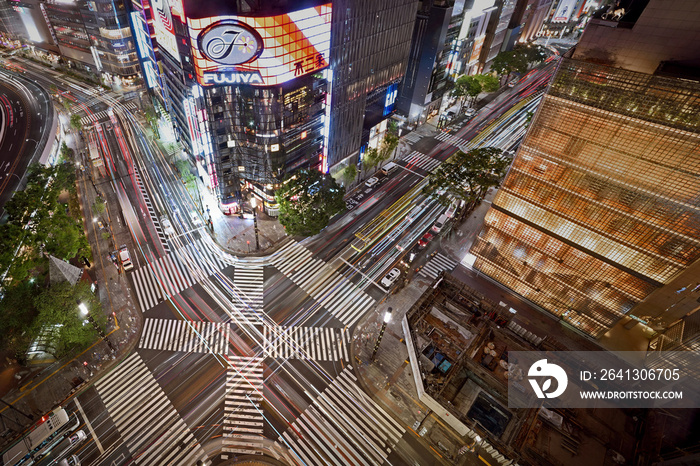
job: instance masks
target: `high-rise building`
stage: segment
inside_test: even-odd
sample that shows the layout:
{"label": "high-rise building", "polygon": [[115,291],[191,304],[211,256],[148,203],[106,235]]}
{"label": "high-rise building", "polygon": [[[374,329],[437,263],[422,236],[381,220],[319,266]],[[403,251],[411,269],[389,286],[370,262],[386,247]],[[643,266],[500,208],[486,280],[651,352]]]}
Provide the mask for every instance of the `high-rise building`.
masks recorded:
{"label": "high-rise building", "polygon": [[700,278],[700,49],[696,46],[699,38],[700,4],[688,1],[669,5],[659,0],[644,2],[628,2],[629,8],[619,21],[592,18],[577,47],[562,59],[509,172],[486,217],[485,224],[472,248],[475,267],[572,325],[597,338],[627,315],[660,330],[689,312],[696,303],[679,295]]}
{"label": "high-rise building", "polygon": [[120,84],[131,84],[139,74],[139,70],[135,46],[131,34],[124,0],[62,1],[28,0],[21,2],[0,0],[0,29],[4,30],[8,36],[22,36],[24,42],[37,49],[52,55],[55,60],[61,58],[68,67],[95,73]]}
{"label": "high-rise building", "polygon": [[415,23],[407,70],[400,87],[397,103],[398,111],[407,117],[409,122],[423,121],[434,111],[439,111],[443,93],[449,88],[448,75],[452,45],[461,29],[463,14],[462,9],[456,10],[450,2],[428,0],[421,2]]}
{"label": "high-rise building", "polygon": [[245,189],[258,197],[269,214],[277,214],[273,192],[286,174],[300,168],[312,168],[327,172],[357,162],[361,146],[369,140],[370,130],[386,119],[393,110],[398,82],[404,74],[417,2],[413,0],[389,0],[378,2],[367,0],[286,0],[274,2],[255,1],[133,0],[133,5],[147,21],[150,12],[154,33],[154,48],[160,77],[157,88],[172,119],[176,134],[196,161],[201,175],[218,197],[224,211],[241,201]]}
{"label": "high-rise building", "polygon": [[515,10],[516,0],[496,0],[495,5],[497,9],[495,13],[491,15],[491,19],[488,27],[484,45],[481,54],[481,61],[485,66],[486,71],[493,60],[500,52],[504,43],[512,15]]}
{"label": "high-rise building", "polygon": [[512,50],[517,42],[524,43],[535,39],[540,31],[554,0],[517,0],[501,50]]}

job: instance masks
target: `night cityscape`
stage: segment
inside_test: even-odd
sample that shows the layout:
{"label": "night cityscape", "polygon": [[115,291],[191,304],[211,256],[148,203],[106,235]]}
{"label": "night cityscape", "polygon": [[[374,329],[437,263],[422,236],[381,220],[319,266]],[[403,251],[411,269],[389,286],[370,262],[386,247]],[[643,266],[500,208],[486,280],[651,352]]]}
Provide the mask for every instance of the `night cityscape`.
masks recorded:
{"label": "night cityscape", "polygon": [[0,0],[0,449],[3,465],[284,466],[700,466],[700,1],[689,0]]}

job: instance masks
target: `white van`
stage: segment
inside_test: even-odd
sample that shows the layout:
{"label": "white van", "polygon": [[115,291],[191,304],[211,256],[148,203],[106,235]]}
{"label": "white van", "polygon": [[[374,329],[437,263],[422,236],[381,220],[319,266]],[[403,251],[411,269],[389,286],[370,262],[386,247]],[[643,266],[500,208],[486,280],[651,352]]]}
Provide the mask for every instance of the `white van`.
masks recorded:
{"label": "white van", "polygon": [[431,230],[436,233],[440,233],[445,224],[448,219],[448,217],[444,214],[442,214],[436,221],[432,227]]}
{"label": "white van", "polygon": [[395,170],[400,166],[393,162],[388,163],[388,164],[381,168],[381,172],[385,175],[387,175]]}

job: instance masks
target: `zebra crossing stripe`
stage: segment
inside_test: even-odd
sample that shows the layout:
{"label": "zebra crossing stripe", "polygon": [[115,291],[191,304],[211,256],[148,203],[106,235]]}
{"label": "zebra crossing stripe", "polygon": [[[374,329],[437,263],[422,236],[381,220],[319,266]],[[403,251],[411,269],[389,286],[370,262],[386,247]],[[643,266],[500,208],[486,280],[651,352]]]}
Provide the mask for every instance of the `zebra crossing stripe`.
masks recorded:
{"label": "zebra crossing stripe", "polygon": [[438,276],[441,271],[452,271],[458,262],[440,253],[438,253],[419,271],[419,275],[423,276],[427,278],[434,279]]}
{"label": "zebra crossing stripe", "polygon": [[228,353],[230,330],[229,324],[220,322],[186,321],[171,319],[146,318],[138,348],[156,350],[163,350],[179,352],[224,354]]}
{"label": "zebra crossing stripe", "polygon": [[[136,270],[131,274],[138,299],[144,312],[155,306],[160,302],[169,298],[194,285],[197,281],[179,255],[196,267],[201,267],[207,276],[211,276],[229,265],[223,259],[217,252],[210,249],[202,239],[198,239],[193,243],[188,244],[176,250],[176,254],[167,254]],[[258,292],[260,305],[262,309],[262,278],[260,288]]]}
{"label": "zebra crossing stripe", "polygon": [[342,328],[318,327],[285,327],[263,326],[264,341],[263,350],[266,357],[278,359],[299,359],[319,361],[338,361],[342,360],[349,361],[348,350],[350,339],[349,333]]}
{"label": "zebra crossing stripe", "polygon": [[441,161],[432,158],[426,155],[416,151],[411,152],[411,153],[403,155],[400,159],[406,161],[408,165],[414,165],[426,171],[431,172],[438,166],[441,164]]}
{"label": "zebra crossing stripe", "polygon": [[136,465],[169,464],[192,464],[187,458],[205,459],[206,454],[138,354],[134,352],[104,378],[94,385],[134,461]]}
{"label": "zebra crossing stripe", "polygon": [[344,276],[323,261],[314,257],[309,250],[294,241],[290,241],[270,258],[270,263],[321,305],[332,315],[339,319],[343,324],[349,326],[353,324],[374,305],[375,300],[362,290],[358,288]]}
{"label": "zebra crossing stripe", "polygon": [[405,430],[358,387],[357,380],[350,371],[352,367],[348,366],[313,402],[277,440],[286,444],[297,456],[310,465],[383,464]]}
{"label": "zebra crossing stripe", "polygon": [[232,366],[227,369],[227,374],[224,399],[223,446],[222,451],[241,454],[262,454],[263,434],[264,421],[261,409],[263,385],[263,373],[262,358],[249,358],[231,355]]}
{"label": "zebra crossing stripe", "polygon": [[263,308],[263,295],[264,269],[263,265],[252,264],[248,265],[239,264],[235,267],[233,276],[234,292],[234,300],[237,299],[240,304],[239,309],[247,319],[253,322],[259,321],[263,318],[262,314]]}

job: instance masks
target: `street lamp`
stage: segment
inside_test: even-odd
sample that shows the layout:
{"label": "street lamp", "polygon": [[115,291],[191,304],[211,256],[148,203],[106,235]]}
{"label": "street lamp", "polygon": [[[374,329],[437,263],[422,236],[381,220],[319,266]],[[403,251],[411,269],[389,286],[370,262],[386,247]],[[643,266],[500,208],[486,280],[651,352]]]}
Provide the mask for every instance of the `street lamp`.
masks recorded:
{"label": "street lamp", "polygon": [[256,244],[256,251],[259,251],[260,247],[259,242],[259,234],[257,218],[256,202],[256,198],[252,196],[251,203],[252,207],[254,216],[254,228]]}
{"label": "street lamp", "polygon": [[383,319],[383,323],[376,342],[372,355],[372,361],[374,361],[381,341],[387,325],[391,321],[392,309],[390,306],[385,313]]}
{"label": "street lamp", "polygon": [[116,352],[116,350],[101,328],[90,314],[88,309],[86,305],[79,300],[78,301],[78,307],[82,315],[88,319],[88,320],[93,326],[95,330],[101,338],[105,341],[112,352]]}

